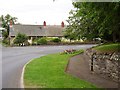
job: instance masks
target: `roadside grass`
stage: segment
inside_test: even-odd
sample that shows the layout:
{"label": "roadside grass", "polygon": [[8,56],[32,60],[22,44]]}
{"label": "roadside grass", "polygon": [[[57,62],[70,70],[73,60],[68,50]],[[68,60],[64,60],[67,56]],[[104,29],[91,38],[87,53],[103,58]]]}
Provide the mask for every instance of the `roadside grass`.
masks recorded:
{"label": "roadside grass", "polygon": [[94,49],[101,52],[116,52],[120,51],[120,43],[114,43],[112,44],[108,44],[97,46],[92,49]]}
{"label": "roadside grass", "polygon": [[75,55],[79,54],[83,52],[83,50],[80,50],[73,54],[62,54],[58,53],[56,54],[52,54],[45,56],[35,59],[26,66],[24,76],[24,80],[25,88],[96,88],[96,86],[86,81],[82,80],[78,79],[80,78],[74,77],[70,75],[65,72],[65,69],[67,65],[69,58]]}

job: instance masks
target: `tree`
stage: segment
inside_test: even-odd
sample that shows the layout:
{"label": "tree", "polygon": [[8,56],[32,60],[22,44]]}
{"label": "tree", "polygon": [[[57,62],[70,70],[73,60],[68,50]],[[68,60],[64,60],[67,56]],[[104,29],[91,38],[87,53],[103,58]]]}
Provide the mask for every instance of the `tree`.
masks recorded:
{"label": "tree", "polygon": [[[70,31],[73,32],[74,30],[74,34],[78,35],[75,37],[79,38],[77,37],[81,38],[84,37],[88,39],[89,40],[93,40],[91,39],[99,37],[105,40],[109,41],[113,40],[112,41],[120,40],[120,33],[116,33],[119,32],[120,28],[120,11],[119,13],[120,7],[120,2],[98,2],[100,3],[96,2],[73,2],[74,9],[75,8],[77,9],[75,10],[70,11],[70,16],[68,20],[67,20],[69,24],[69,28],[73,29]],[[68,31],[67,29],[66,31]]]}
{"label": "tree", "polygon": [[[78,28],[79,23],[80,24],[78,19],[79,18],[75,16],[76,12],[73,10],[72,10],[68,13],[72,16],[67,17],[70,18],[66,21],[70,24],[66,27],[66,29],[64,33],[65,38],[70,39],[70,41],[73,40],[80,39],[81,35],[79,33],[80,29],[79,31],[80,28]],[[77,30],[77,34],[76,32]]]}
{"label": "tree", "polygon": [[19,44],[19,47],[22,43],[23,46],[23,43],[26,43],[28,39],[28,37],[24,34],[18,33],[14,40],[15,45],[16,44]]}
{"label": "tree", "polygon": [[11,19],[12,21],[13,26],[17,21],[17,18],[16,17],[12,17],[12,16],[8,14],[5,16],[2,15],[1,17],[2,21],[2,27],[5,28],[6,28],[7,32],[4,33],[6,33],[5,36],[7,33],[7,38],[9,35],[9,24]]}
{"label": "tree", "polygon": [[67,26],[67,27],[64,33],[64,36],[66,39],[70,39],[70,43],[71,41],[72,40],[76,40],[77,39],[75,34],[77,33],[74,33],[72,26]]}

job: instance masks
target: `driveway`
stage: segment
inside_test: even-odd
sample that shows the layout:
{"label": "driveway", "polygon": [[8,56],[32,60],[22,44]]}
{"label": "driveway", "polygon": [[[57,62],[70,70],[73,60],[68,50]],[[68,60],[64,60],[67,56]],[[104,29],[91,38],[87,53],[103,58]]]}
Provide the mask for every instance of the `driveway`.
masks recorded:
{"label": "driveway", "polygon": [[61,52],[66,49],[86,49],[91,47],[95,45],[69,45],[67,46],[38,46],[22,47],[2,47],[2,88],[20,88],[20,80],[23,66],[30,60],[34,58],[40,57],[48,54],[54,53]]}

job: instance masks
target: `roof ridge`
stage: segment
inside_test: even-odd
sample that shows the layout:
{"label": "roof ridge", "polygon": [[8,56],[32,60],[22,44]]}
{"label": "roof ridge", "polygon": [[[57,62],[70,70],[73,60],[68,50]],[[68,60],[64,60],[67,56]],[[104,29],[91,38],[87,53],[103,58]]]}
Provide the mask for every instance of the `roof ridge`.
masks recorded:
{"label": "roof ridge", "polygon": [[[45,26],[43,25],[38,25],[26,24],[15,24],[13,25],[18,25],[29,26]],[[46,25],[46,27],[49,26],[62,26],[60,25]]]}

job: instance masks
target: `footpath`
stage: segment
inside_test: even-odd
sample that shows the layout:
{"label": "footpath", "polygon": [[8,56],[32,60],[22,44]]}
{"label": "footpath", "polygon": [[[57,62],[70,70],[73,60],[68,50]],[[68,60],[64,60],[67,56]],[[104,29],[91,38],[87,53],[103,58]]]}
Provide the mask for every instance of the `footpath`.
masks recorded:
{"label": "footpath", "polygon": [[115,82],[111,80],[106,79],[102,77],[101,77],[98,75],[90,71],[89,66],[89,60],[88,62],[89,58],[85,53],[82,54],[78,55],[71,58],[68,63],[66,70],[66,72],[72,75],[81,79],[92,83],[97,86],[101,88],[118,88],[118,86],[117,82]]}

